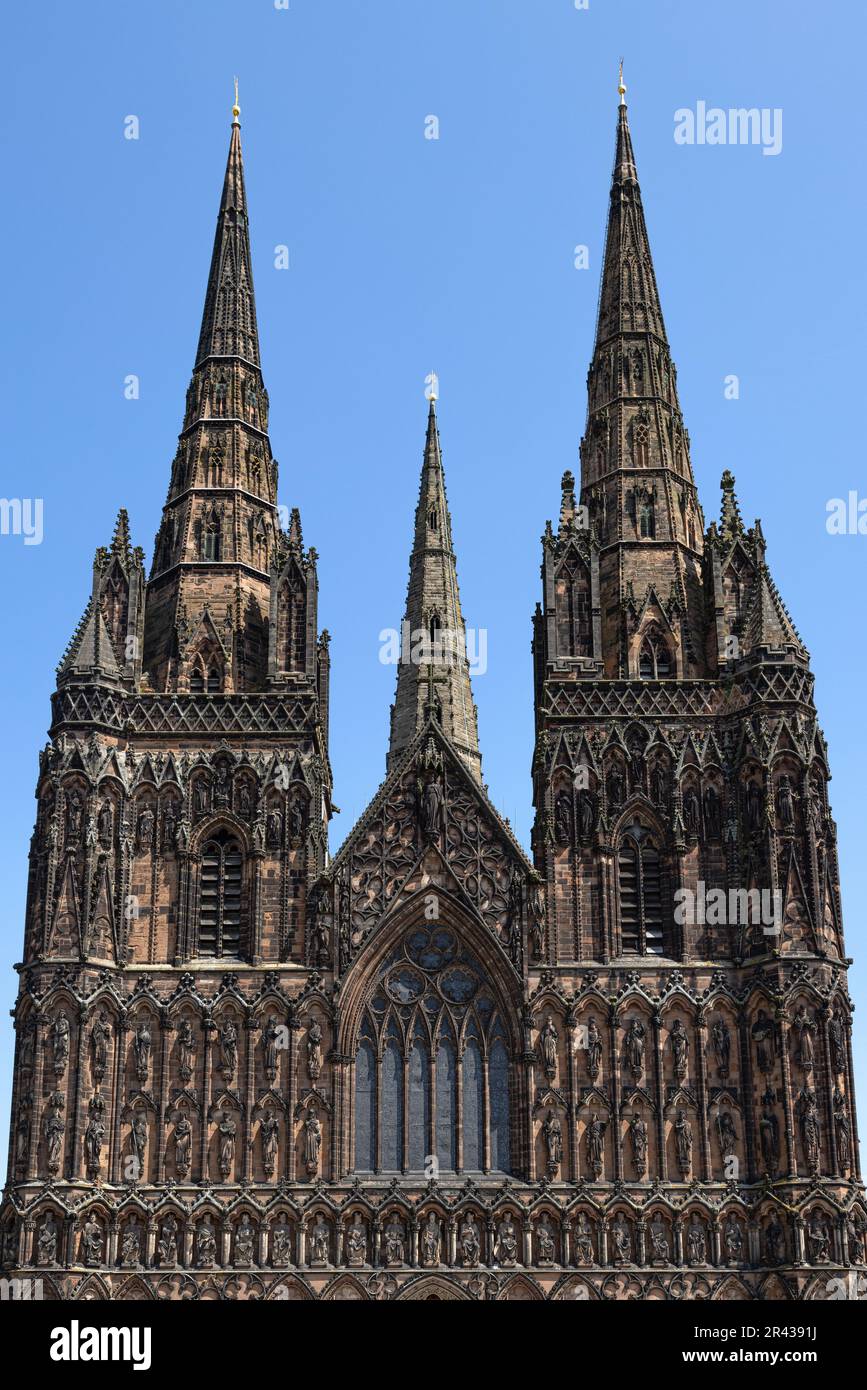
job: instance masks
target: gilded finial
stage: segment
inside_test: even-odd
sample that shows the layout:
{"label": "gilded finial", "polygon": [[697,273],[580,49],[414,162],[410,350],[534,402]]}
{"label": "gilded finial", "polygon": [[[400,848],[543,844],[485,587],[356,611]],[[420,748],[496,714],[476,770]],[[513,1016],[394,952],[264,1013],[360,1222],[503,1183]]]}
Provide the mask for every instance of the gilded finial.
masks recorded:
{"label": "gilded finial", "polygon": [[238,119],[240,115],[240,109],[238,97],[238,78],[234,77],[234,104],[232,108],[233,124],[238,124]]}
{"label": "gilded finial", "polygon": [[619,105],[625,105],[625,101],[626,87],[623,81],[623,59],[621,58],[619,65],[619,72],[618,91],[620,100]]}
{"label": "gilded finial", "polygon": [[432,371],[425,377],[425,398],[431,403],[435,403],[439,395],[439,386],[438,375]]}

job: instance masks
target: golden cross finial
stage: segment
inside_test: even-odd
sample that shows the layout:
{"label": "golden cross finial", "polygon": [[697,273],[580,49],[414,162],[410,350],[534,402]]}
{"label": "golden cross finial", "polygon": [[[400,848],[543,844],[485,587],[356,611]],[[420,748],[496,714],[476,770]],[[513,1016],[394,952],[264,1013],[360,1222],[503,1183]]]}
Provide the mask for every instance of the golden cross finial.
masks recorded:
{"label": "golden cross finial", "polygon": [[238,78],[234,77],[234,104],[232,109],[233,123],[238,123],[238,118],[240,115],[240,108],[238,98]]}
{"label": "golden cross finial", "polygon": [[620,99],[620,105],[625,105],[625,101],[626,87],[623,81],[623,59],[621,58],[619,65],[619,72],[618,91]]}

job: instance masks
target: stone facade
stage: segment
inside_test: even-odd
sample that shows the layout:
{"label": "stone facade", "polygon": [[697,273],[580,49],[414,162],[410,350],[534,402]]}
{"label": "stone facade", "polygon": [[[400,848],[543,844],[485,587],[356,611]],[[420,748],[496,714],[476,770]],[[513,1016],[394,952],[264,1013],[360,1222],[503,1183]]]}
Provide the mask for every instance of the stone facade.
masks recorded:
{"label": "stone facade", "polygon": [[239,127],[234,121],[196,361],[149,580],[122,511],[110,546],[97,552],[90,603],[58,671],[49,744],[41,755],[19,996],[9,1173],[0,1220],[4,1268],[59,1298],[478,1299],[806,1299],[848,1296],[864,1265],[867,1234],[853,1099],[849,1001],[826,746],[817,722],[807,653],[770,578],[761,528],[743,526],[730,475],[724,475],[721,520],[704,528],[653,269],[625,107],[621,106],[580,485],[564,475],[559,523],[542,537],[542,599],[533,622],[536,722],[532,862],[490,803],[484,787],[435,409],[429,411],[403,637],[431,642],[399,665],[386,779],[334,859],[329,859],[328,636],[318,630],[315,550],[305,548],[297,512],[281,527],[258,346]]}

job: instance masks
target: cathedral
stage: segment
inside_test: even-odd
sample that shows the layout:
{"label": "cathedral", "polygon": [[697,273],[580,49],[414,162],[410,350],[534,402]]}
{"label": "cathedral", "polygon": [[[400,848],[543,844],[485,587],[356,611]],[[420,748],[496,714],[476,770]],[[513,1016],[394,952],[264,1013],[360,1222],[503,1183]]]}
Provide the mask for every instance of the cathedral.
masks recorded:
{"label": "cathedral", "polygon": [[541,535],[541,594],[530,624],[536,737],[529,769],[535,814],[529,855],[495,808],[485,787],[433,390],[429,404],[385,778],[343,844],[330,854],[329,633],[319,628],[317,562],[296,510],[279,510],[254,298],[239,115],[235,105],[198,345],[149,575],[122,509],[109,544],[95,553],[90,598],[57,671],[49,740],[39,759],[19,993],[8,1175],[0,1216],[3,1270],[57,1300],[810,1300],[849,1296],[864,1272],[867,1234],[853,1095],[851,1020],[827,747],[817,720],[808,654],[773,581],[761,523],[744,524],[730,472],[722,475],[720,519],[704,524],[655,277],[621,82],[604,259],[579,477],[562,473],[558,521]]}

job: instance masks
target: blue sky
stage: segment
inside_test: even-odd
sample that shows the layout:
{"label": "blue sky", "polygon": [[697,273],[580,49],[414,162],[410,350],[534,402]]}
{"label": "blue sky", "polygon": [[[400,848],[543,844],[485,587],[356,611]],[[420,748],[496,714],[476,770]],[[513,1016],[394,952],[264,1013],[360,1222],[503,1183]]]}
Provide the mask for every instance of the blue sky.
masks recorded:
{"label": "blue sky", "polygon": [[[735,472],[744,519],[762,517],[772,571],[813,658],[820,715],[830,746],[853,996],[865,999],[867,858],[863,851],[865,646],[862,624],[867,537],[826,534],[826,501],[867,487],[864,463],[864,106],[855,56],[865,49],[862,9],[741,0],[710,7],[687,0],[593,0],[581,11],[569,0],[320,0],[196,0],[72,5],[52,0],[7,12],[4,86],[3,495],[44,500],[43,544],[0,536],[5,658],[0,950],[7,1005],[14,1003],[38,751],[45,739],[54,669],[87,601],[93,549],[107,542],[121,504],[149,561],[193,359],[229,130],[232,76],[238,73],[259,321],[282,503],[301,506],[305,539],[320,551],[320,620],[333,634],[332,757],[339,806],[331,847],[342,840],[382,778],[395,670],[378,662],[378,632],[401,621],[425,420],[424,374],[440,374],[440,426],[466,622],[488,630],[488,672],[475,680],[485,775],[493,800],[529,844],[532,728],[530,617],[539,593],[540,532],[558,508],[560,473],[578,463],[615,128],[617,59],[625,55],[630,116],[652,246],[706,520],[717,514],[721,471]],[[756,146],[677,145],[674,112],[697,104],[783,109],[783,151],[769,158]],[[12,1029],[2,1025],[0,1124],[6,1125]],[[855,1021],[862,1085],[867,1071],[862,1013]],[[124,399],[124,377],[140,376],[140,400]],[[274,269],[274,246],[289,246],[290,270]],[[588,245],[590,270],[573,268],[575,245]],[[123,139],[126,116],[139,117],[140,139]],[[739,376],[740,399],[725,399],[724,378]],[[439,117],[440,139],[424,139],[426,116]]]}

